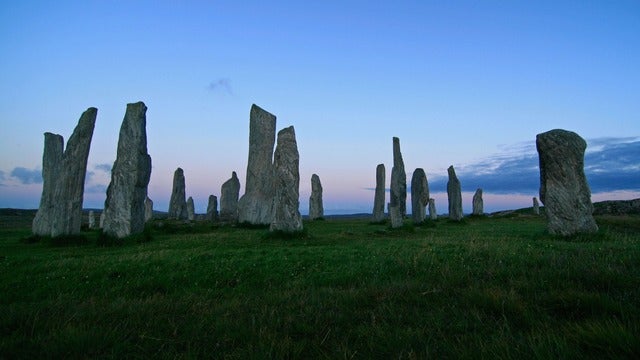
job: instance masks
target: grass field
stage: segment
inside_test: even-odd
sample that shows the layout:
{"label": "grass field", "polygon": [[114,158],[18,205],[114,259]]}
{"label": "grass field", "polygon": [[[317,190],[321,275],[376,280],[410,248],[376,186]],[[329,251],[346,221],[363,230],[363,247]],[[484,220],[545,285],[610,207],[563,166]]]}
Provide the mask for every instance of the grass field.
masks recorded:
{"label": "grass field", "polygon": [[566,239],[547,236],[543,218],[521,216],[498,218],[468,218],[461,224],[440,220],[424,226],[409,225],[397,230],[363,220],[333,220],[306,222],[307,236],[296,239],[280,239],[267,236],[267,230],[203,225],[166,224],[161,228],[151,226],[149,242],[128,241],[117,246],[97,246],[98,232],[83,232],[88,240],[84,245],[57,246],[46,240],[30,243],[28,223],[11,226],[5,216],[0,231],[0,358],[180,358],[203,357],[247,359],[256,358],[404,359],[421,358],[640,358],[640,216],[598,217],[600,233]]}

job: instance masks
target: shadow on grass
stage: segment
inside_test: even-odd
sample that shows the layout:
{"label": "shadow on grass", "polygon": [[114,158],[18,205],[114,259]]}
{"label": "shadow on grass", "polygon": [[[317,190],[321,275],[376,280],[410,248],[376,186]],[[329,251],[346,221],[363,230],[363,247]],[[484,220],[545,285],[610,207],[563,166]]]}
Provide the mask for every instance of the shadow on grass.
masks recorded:
{"label": "shadow on grass", "polygon": [[269,231],[261,237],[265,240],[294,240],[309,239],[312,237],[308,233],[307,229],[302,229],[304,230],[298,231],[290,232],[278,230],[274,231]]}
{"label": "shadow on grass", "polygon": [[27,244],[44,243],[48,245],[56,247],[75,246],[81,246],[89,244],[89,240],[85,235],[81,234],[72,234],[70,235],[62,235],[54,237],[43,236],[37,235],[32,235],[28,237],[20,239],[20,241]]}
{"label": "shadow on grass", "polygon": [[146,226],[142,233],[134,234],[124,238],[120,238],[113,236],[107,234],[101,231],[96,241],[96,246],[103,247],[122,246],[126,244],[139,243],[144,243],[152,241],[153,237],[152,232],[150,226]]}

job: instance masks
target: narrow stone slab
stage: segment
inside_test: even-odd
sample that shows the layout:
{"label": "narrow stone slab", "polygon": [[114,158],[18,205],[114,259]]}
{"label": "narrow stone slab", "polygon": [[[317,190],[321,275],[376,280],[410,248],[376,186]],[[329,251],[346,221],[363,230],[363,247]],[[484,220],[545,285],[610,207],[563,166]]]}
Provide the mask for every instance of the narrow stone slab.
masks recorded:
{"label": "narrow stone slab", "polygon": [[296,232],[303,230],[302,218],[299,211],[299,156],[294,127],[291,126],[278,131],[277,145],[274,156],[274,167],[275,195],[273,205],[273,219],[270,226],[270,231]]}
{"label": "narrow stone slab", "polygon": [[374,202],[373,213],[373,222],[379,222],[385,219],[385,214],[384,210],[385,202],[385,177],[386,177],[384,164],[378,164],[376,168],[376,182]]}
{"label": "narrow stone slab", "polygon": [[475,215],[482,215],[484,214],[483,205],[483,193],[482,189],[478,188],[475,193],[472,200],[472,214]]}
{"label": "narrow stone slab", "polygon": [[535,197],[532,198],[533,202],[533,212],[535,215],[539,215],[540,214],[539,203],[537,198]]}
{"label": "narrow stone slab", "polygon": [[461,190],[461,185],[456,175],[454,167],[450,166],[448,169],[448,178],[447,187],[448,201],[449,219],[456,221],[460,221],[463,217],[462,203]]}
{"label": "narrow stone slab", "polygon": [[172,192],[169,205],[168,215],[170,219],[186,220],[188,215],[186,205],[186,192],[185,179],[184,172],[182,168],[178,167],[174,172]]}
{"label": "narrow stone slab", "polygon": [[422,168],[418,168],[414,170],[411,183],[412,205],[412,221],[417,224],[423,222],[426,216],[426,207],[429,201],[429,189],[426,174]]}
{"label": "narrow stone slab", "polygon": [[429,210],[429,214],[430,220],[437,220],[438,218],[437,212],[436,210],[435,199],[431,198],[430,197],[428,206]]}
{"label": "narrow stone slab", "polygon": [[323,218],[324,214],[323,207],[323,201],[322,199],[323,191],[319,176],[317,174],[313,174],[311,178],[311,184],[312,190],[311,195],[309,201],[309,218],[312,220]]}
{"label": "narrow stone slab", "polygon": [[145,200],[145,222],[147,222],[153,219],[153,201],[147,196]]}
{"label": "narrow stone slab", "polygon": [[43,236],[51,236],[52,220],[54,211],[53,207],[56,202],[54,195],[55,189],[59,180],[59,172],[62,171],[62,166],[64,143],[63,136],[47,132],[43,135],[45,136],[42,167],[43,187],[39,208],[32,223],[32,230],[33,234]]}
{"label": "narrow stone slab", "polygon": [[192,197],[189,197],[186,202],[187,218],[187,220],[192,221],[196,220],[195,219],[195,212],[194,201]]}
{"label": "narrow stone slab", "polygon": [[240,186],[239,180],[235,171],[234,171],[231,178],[221,185],[220,213],[220,220],[224,222],[238,222],[238,202]]}
{"label": "narrow stone slab", "polygon": [[210,195],[208,199],[208,203],[207,210],[205,218],[205,220],[210,221],[217,221],[218,219],[218,201],[216,196],[212,195]]}
{"label": "narrow stone slab", "polygon": [[406,174],[403,160],[400,148],[399,138],[393,136],[393,159],[394,163],[391,174],[390,199],[391,206],[397,206],[402,217],[406,216],[406,199],[407,193]]}

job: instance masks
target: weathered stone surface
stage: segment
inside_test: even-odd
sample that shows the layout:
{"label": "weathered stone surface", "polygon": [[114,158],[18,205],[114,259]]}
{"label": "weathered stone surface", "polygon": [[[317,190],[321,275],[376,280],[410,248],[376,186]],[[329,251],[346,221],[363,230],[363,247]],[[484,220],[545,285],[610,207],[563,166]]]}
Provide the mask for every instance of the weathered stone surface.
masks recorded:
{"label": "weathered stone surface", "polygon": [[273,158],[276,129],[276,117],[254,104],[251,108],[250,117],[249,151],[246,177],[245,192],[238,202],[238,211],[239,221],[254,224],[261,224],[266,225],[271,223],[273,218],[273,198],[275,193],[273,175]]}
{"label": "weathered stone surface", "polygon": [[385,177],[386,177],[384,164],[378,164],[376,168],[376,184],[374,201],[373,214],[373,222],[379,222],[385,219],[384,204],[385,206]]}
{"label": "weathered stone surface", "polygon": [[205,220],[210,221],[217,221],[218,219],[218,201],[216,196],[212,195],[210,195],[208,199],[208,203],[207,210],[205,218]]}
{"label": "weathered stone surface", "polygon": [[399,138],[393,136],[393,158],[394,164],[392,168],[390,194],[390,202],[391,206],[397,206],[402,217],[406,216],[406,198],[407,194],[406,187],[406,174],[403,160],[400,148]]}
{"label": "weathered stone surface", "polygon": [[418,168],[414,170],[411,183],[412,205],[412,218],[414,223],[420,223],[424,221],[426,216],[426,209],[429,199],[429,189],[426,174],[422,168]]}
{"label": "weathered stone surface", "polygon": [[429,216],[431,220],[437,220],[438,218],[437,211],[436,213],[435,199],[431,198],[430,197],[428,206],[429,210]]}
{"label": "weathered stone surface", "polygon": [[89,229],[93,229],[96,227],[95,216],[94,212],[93,211],[89,211],[88,216],[88,227]]}
{"label": "weathered stone surface", "polygon": [[449,217],[451,220],[460,221],[463,217],[462,203],[461,192],[461,186],[460,182],[457,177],[453,166],[448,167],[448,180],[447,184],[448,204]]}
{"label": "weathered stone surface", "polygon": [[97,114],[97,108],[88,108],[81,116],[76,127],[67,144],[66,149],[62,152],[63,140],[61,136],[48,133],[45,134],[45,152],[43,156],[43,190],[41,205],[35,218],[32,228],[35,234],[42,235],[56,236],[80,233],[82,222],[82,209],[87,162]]}
{"label": "weathered stone surface", "polygon": [[153,219],[153,201],[147,196],[145,200],[145,222],[147,222]]}
{"label": "weathered stone surface", "polygon": [[475,193],[472,200],[472,214],[475,215],[482,215],[484,214],[483,205],[483,193],[482,189],[478,188]]}
{"label": "weathered stone surface", "polygon": [[314,173],[311,178],[312,192],[309,201],[309,218],[312,220],[323,218],[324,214],[323,205],[322,194],[323,196],[323,190],[319,176]]}
{"label": "weathered stone surface", "polygon": [[105,213],[104,210],[103,210],[100,215],[99,226],[99,227],[101,230],[104,226],[105,217]]}
{"label": "weathered stone surface", "polygon": [[186,201],[185,178],[183,169],[179,167],[174,172],[172,192],[169,205],[168,217],[171,219],[175,219],[184,220],[188,217],[186,205]]}
{"label": "weathered stone surface", "polygon": [[220,211],[220,220],[224,222],[234,222],[238,221],[238,202],[240,187],[240,183],[235,171],[234,171],[231,178],[221,185]]}
{"label": "weathered stone surface", "polygon": [[566,236],[578,233],[592,233],[597,231],[598,227],[592,215],[593,211],[593,206],[590,198],[591,194],[584,172],[584,154],[586,147],[586,142],[575,132],[558,129],[536,135],[536,144],[539,155],[540,179],[540,198],[545,207],[545,211],[548,221],[548,231],[552,234],[556,234]]}
{"label": "weathered stone surface", "polygon": [[535,215],[539,215],[540,214],[539,203],[537,198],[535,197],[532,198],[533,202],[533,212]]}
{"label": "weathered stone surface", "polygon": [[270,226],[270,231],[274,231],[295,232],[303,229],[302,219],[299,210],[299,156],[294,127],[290,126],[279,131],[278,133],[276,149],[274,155],[274,169],[275,195],[273,203],[273,219]]}
{"label": "weathered stone surface", "polygon": [[111,181],[107,190],[107,197],[105,203],[105,218],[103,231],[108,235],[120,238],[142,232],[145,224],[145,200],[147,196],[147,187],[150,179],[152,166],[150,157],[147,151],[146,120],[146,106],[143,102],[129,103],[120,129],[116,160],[113,166],[111,174]]}
{"label": "weathered stone surface", "polygon": [[393,206],[389,205],[388,209],[389,211],[389,215],[391,223],[391,227],[394,228],[398,228],[403,226],[403,217],[398,206]]}
{"label": "weathered stone surface", "polygon": [[195,219],[195,212],[194,201],[192,197],[189,197],[186,202],[187,218],[187,220],[192,221],[196,220]]}

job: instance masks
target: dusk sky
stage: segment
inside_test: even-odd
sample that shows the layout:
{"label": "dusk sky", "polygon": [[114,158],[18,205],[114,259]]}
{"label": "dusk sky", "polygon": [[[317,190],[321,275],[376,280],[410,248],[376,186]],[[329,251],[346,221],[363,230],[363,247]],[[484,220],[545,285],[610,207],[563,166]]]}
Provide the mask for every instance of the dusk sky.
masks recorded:
{"label": "dusk sky", "polygon": [[307,214],[311,174],[318,174],[323,184],[325,213],[372,212],[376,164],[385,163],[389,185],[392,162],[392,136],[399,136],[409,183],[414,168],[424,168],[439,213],[446,212],[446,168],[453,164],[462,183],[464,211],[470,212],[472,195],[476,188],[484,188],[485,212],[531,206],[531,197],[538,196],[539,174],[535,135],[558,127],[576,132],[589,142],[584,167],[595,200],[640,198],[640,1],[151,1],[24,1],[3,1],[0,12],[0,207],[38,208],[42,185],[41,173],[44,132],[58,133],[68,140],[82,112],[91,106],[99,109],[89,157],[84,207],[102,209],[116,151],[119,130],[127,103],[142,101],[147,105],[148,150],[153,163],[149,192],[157,210],[167,211],[175,168],[184,168],[187,195],[194,198],[197,212],[205,212],[208,194],[220,195],[220,185],[236,171],[244,194],[249,132],[249,109],[254,103],[277,116],[277,130],[294,125],[300,154],[300,211]]}

